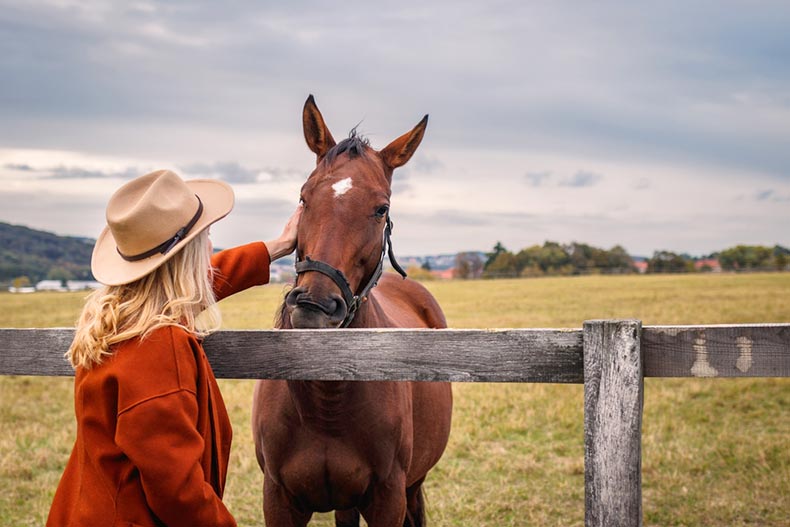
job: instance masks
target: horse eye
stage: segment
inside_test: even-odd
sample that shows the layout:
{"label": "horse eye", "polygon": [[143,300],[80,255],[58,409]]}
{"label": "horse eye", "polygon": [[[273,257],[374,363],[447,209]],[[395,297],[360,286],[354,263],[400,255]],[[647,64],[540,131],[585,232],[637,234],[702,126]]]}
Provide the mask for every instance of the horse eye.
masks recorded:
{"label": "horse eye", "polygon": [[389,206],[385,205],[381,205],[383,206],[378,207],[376,211],[376,216],[380,218],[384,216],[388,213],[389,209]]}

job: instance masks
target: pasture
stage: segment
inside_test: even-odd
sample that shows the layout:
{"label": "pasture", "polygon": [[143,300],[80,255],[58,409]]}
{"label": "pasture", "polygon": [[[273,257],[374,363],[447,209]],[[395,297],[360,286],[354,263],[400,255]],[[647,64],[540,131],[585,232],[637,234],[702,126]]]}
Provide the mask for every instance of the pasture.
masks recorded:
{"label": "pasture", "polygon": [[[790,379],[646,379],[643,430],[643,497],[645,525],[790,525],[786,502],[790,492]],[[584,510],[583,429],[583,387],[579,385],[455,384],[454,426],[447,453],[427,481],[428,516],[432,525],[583,525]],[[733,323],[790,322],[790,275],[784,274],[550,278],[525,280],[426,283],[442,304],[451,327],[581,327],[583,320],[597,318],[638,318],[646,325]],[[42,525],[73,440],[71,378],[0,378],[0,423],[5,433],[0,436],[0,525]],[[249,423],[252,381],[222,381],[221,386],[236,431],[225,499],[241,525],[260,525],[261,476],[254,457]],[[51,327],[72,325],[81,305],[81,294],[0,295],[0,327]],[[226,328],[269,328],[284,288],[276,284],[245,292],[221,303]],[[320,515],[313,524],[330,526],[329,515]]]}

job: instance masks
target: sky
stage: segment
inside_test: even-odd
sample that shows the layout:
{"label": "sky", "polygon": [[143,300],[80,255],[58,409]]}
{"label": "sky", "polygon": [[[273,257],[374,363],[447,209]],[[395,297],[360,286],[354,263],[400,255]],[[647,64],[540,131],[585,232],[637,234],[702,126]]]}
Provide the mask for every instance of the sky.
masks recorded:
{"label": "sky", "polygon": [[391,3],[287,1],[179,2],[82,0],[0,1],[0,220],[66,235],[96,237],[104,226],[104,209],[111,194],[127,180],[159,168],[170,168],[186,179],[210,177],[229,181],[236,193],[236,210],[211,229],[216,247],[276,238],[297,202],[300,188],[316,164],[303,139],[300,111],[311,93],[338,141],[355,126],[379,150],[430,114],[426,136],[412,160],[394,173],[391,210],[396,254],[417,256],[490,249],[499,241],[514,252],[545,241],[582,242],[607,249],[620,244],[633,255],[650,256],[656,249],[702,255],[738,244],[790,245],[790,3],[782,1],[649,2],[409,1]]}

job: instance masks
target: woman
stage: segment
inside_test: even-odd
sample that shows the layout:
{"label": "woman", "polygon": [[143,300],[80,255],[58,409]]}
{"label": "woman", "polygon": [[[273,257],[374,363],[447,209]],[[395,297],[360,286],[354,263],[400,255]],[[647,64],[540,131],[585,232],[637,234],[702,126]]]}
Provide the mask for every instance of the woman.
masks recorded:
{"label": "woman", "polygon": [[121,187],[110,199],[107,209],[107,225],[95,244],[91,266],[96,279],[106,285],[88,297],[67,356],[75,369],[76,442],[54,498],[47,525],[52,527],[135,526],[232,526],[237,524],[221,501],[233,432],[214,376],[201,345],[201,338],[219,326],[215,302],[244,289],[268,282],[270,262],[294,250],[300,207],[290,218],[281,236],[273,241],[253,243],[213,255],[207,227],[232,211],[234,197],[230,186],[215,180],[183,180],[171,171],[158,171],[138,178]]}

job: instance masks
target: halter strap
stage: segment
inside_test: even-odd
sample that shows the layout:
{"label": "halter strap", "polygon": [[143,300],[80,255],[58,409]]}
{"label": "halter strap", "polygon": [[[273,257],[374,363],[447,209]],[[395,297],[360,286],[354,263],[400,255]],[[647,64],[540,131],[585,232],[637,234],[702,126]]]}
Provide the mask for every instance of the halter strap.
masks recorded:
{"label": "halter strap", "polygon": [[129,262],[133,262],[142,260],[158,254],[166,254],[172,250],[179,242],[185,238],[188,233],[194,226],[202,214],[203,210],[203,204],[199,197],[195,195],[198,200],[198,208],[195,214],[189,222],[175,233],[175,235],[152,249],[136,255],[125,255],[116,247],[118,254],[125,260]]}
{"label": "halter strap", "polygon": [[303,261],[297,261],[295,267],[297,275],[311,270],[329,276],[340,289],[347,306],[347,315],[339,327],[346,328],[354,318],[358,309],[375,286],[383,273],[384,259],[387,255],[393,267],[404,279],[408,276],[395,259],[391,241],[391,235],[393,224],[388,214],[383,236],[381,257],[370,279],[364,288],[358,294],[354,295],[347,279],[341,271],[322,261],[312,260],[309,256]]}

